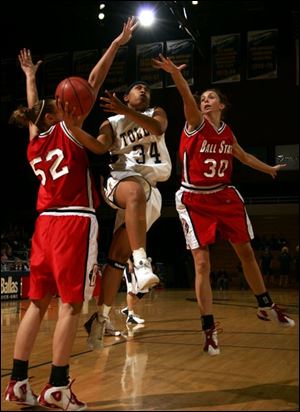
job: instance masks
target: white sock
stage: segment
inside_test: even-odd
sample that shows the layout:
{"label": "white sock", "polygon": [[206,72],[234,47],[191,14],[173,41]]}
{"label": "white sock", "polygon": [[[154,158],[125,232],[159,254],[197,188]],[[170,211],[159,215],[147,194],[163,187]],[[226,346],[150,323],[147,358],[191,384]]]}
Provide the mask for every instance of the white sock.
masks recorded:
{"label": "white sock", "polygon": [[145,251],[144,248],[140,248],[136,250],[133,250],[132,255],[133,255],[134,265],[137,266],[140,261],[140,260],[147,259],[147,256]]}
{"label": "white sock", "polygon": [[132,310],[128,310],[128,316],[135,314],[134,313],[134,311]]}
{"label": "white sock", "polygon": [[111,306],[107,306],[106,304],[101,304],[103,305],[99,306],[98,310],[98,314],[101,316],[103,316],[107,318],[109,317],[109,313],[111,309]]}

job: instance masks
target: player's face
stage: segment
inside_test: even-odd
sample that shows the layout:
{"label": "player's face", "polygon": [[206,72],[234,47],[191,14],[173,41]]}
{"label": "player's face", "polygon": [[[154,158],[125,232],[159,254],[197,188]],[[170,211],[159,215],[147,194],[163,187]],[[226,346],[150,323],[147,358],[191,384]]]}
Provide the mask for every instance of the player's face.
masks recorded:
{"label": "player's face", "polygon": [[200,105],[200,109],[203,114],[206,114],[214,111],[222,111],[224,108],[224,104],[221,103],[218,95],[216,92],[208,90],[204,92],[201,96]]}
{"label": "player's face", "polygon": [[127,97],[128,106],[135,108],[134,109],[139,111],[143,111],[149,106],[150,102],[150,90],[146,85],[142,84],[136,84],[129,92],[129,93],[125,98],[125,102]]}

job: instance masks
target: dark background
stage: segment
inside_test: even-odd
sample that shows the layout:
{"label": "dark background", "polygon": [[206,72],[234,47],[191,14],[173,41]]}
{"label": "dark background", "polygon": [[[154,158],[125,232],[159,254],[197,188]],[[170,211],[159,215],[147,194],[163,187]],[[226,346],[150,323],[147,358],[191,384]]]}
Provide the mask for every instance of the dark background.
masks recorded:
{"label": "dark background", "polygon": [[[227,119],[242,147],[247,148],[262,146],[266,149],[266,160],[274,165],[274,147],[278,144],[298,144],[298,86],[296,82],[296,38],[299,42],[299,24],[298,1],[230,1],[200,0],[198,6],[192,6],[190,2],[176,2],[186,7],[189,28],[195,41],[194,60],[194,90],[202,90],[210,86],[210,36],[219,34],[240,33],[242,41],[242,78],[240,82],[221,84],[221,89],[229,98],[232,107]],[[120,33],[123,22],[131,15],[135,15],[139,5],[146,2],[130,1],[105,2],[106,19],[100,22],[98,18],[100,0],[67,1],[62,0],[49,2],[8,2],[1,11],[1,59],[15,58],[22,47],[30,48],[33,54],[42,57],[47,53],[81,50],[99,49],[99,57],[101,50],[109,45],[112,39]],[[19,89],[24,76],[16,61],[15,73],[1,71],[1,84],[11,88],[11,98],[1,104],[1,184],[4,225],[15,221],[32,225],[35,215],[34,209],[38,182],[27,163],[26,157],[27,131],[8,126],[9,114],[21,103],[26,103],[25,91]],[[278,29],[278,79],[246,81],[246,61],[247,30]],[[262,196],[296,196],[298,192],[298,171],[282,171],[274,182],[270,176],[237,164],[232,181],[245,197]],[[160,185],[165,205],[173,204],[174,193],[179,184],[180,177],[176,172],[176,159],[180,134],[184,123],[181,99],[174,88],[152,91],[152,103],[163,107],[168,114],[169,122],[166,138],[173,162],[173,172],[169,181]],[[152,29],[138,28],[129,44],[129,81],[135,80],[135,46],[140,44],[192,37],[180,24],[168,6],[174,2],[147,2],[155,7],[158,21]],[[99,125],[106,117],[96,104],[84,127],[88,131],[96,136]],[[100,221],[112,223],[112,211],[104,204],[100,209]],[[65,77],[72,73],[66,72]]]}

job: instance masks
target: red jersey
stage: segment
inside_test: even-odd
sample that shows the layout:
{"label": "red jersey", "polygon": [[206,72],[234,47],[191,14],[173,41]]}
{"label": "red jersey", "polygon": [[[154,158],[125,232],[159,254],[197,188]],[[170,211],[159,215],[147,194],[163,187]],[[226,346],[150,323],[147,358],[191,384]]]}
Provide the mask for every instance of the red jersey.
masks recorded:
{"label": "red jersey", "polygon": [[38,194],[37,203],[37,211],[41,212],[49,209],[73,206],[96,209],[99,205],[99,198],[94,185],[92,177],[89,170],[89,162],[87,154],[84,147],[75,139],[67,128],[63,121],[54,125],[47,131],[38,135],[30,141],[27,150],[27,158],[34,172],[41,181]]}
{"label": "red jersey", "polygon": [[209,188],[213,188],[223,184],[230,184],[231,180],[233,155],[232,157],[232,148],[234,136],[232,130],[223,121],[219,129],[218,129],[204,117],[201,124],[193,131],[189,132],[186,124],[182,133],[180,143],[179,154],[182,165],[182,187],[188,190],[193,190]]}

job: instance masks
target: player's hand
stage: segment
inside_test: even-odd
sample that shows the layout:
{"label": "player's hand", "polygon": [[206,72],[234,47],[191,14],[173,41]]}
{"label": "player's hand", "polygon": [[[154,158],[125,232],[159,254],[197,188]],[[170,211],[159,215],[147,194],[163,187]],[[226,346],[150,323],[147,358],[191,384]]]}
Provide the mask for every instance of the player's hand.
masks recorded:
{"label": "player's hand", "polygon": [[119,114],[126,114],[126,113],[128,109],[126,105],[124,104],[117,98],[116,93],[113,93],[106,90],[105,92],[107,96],[108,97],[100,97],[101,104],[99,106],[103,108],[104,112],[111,112]]}
{"label": "player's hand", "polygon": [[76,116],[75,114],[76,108],[69,105],[69,102],[65,102],[64,105],[60,99],[56,99],[56,104],[58,109],[61,116],[61,120],[63,120],[67,127],[70,128],[74,127],[81,126],[83,122],[83,117],[81,116]]}
{"label": "player's hand", "polygon": [[287,164],[277,164],[279,165],[272,166],[269,174],[271,175],[273,179],[275,179],[277,175],[278,172],[283,168],[287,166]]}
{"label": "player's hand", "polygon": [[40,60],[35,64],[33,63],[30,50],[25,48],[21,49],[19,54],[18,57],[21,67],[27,77],[28,76],[30,75],[35,76],[36,73],[38,69],[42,62],[42,60]]}
{"label": "player's hand", "polygon": [[176,66],[170,58],[166,57],[165,57],[161,54],[159,54],[159,58],[156,59],[152,58],[152,64],[154,68],[161,69],[171,74],[173,73],[180,72],[188,66],[185,64],[181,64],[183,65]]}
{"label": "player's hand", "polygon": [[138,26],[139,22],[138,20],[137,22],[134,16],[128,18],[127,22],[123,24],[123,28],[122,32],[115,40],[116,43],[120,46],[124,45],[132,38],[132,34],[136,27]]}

